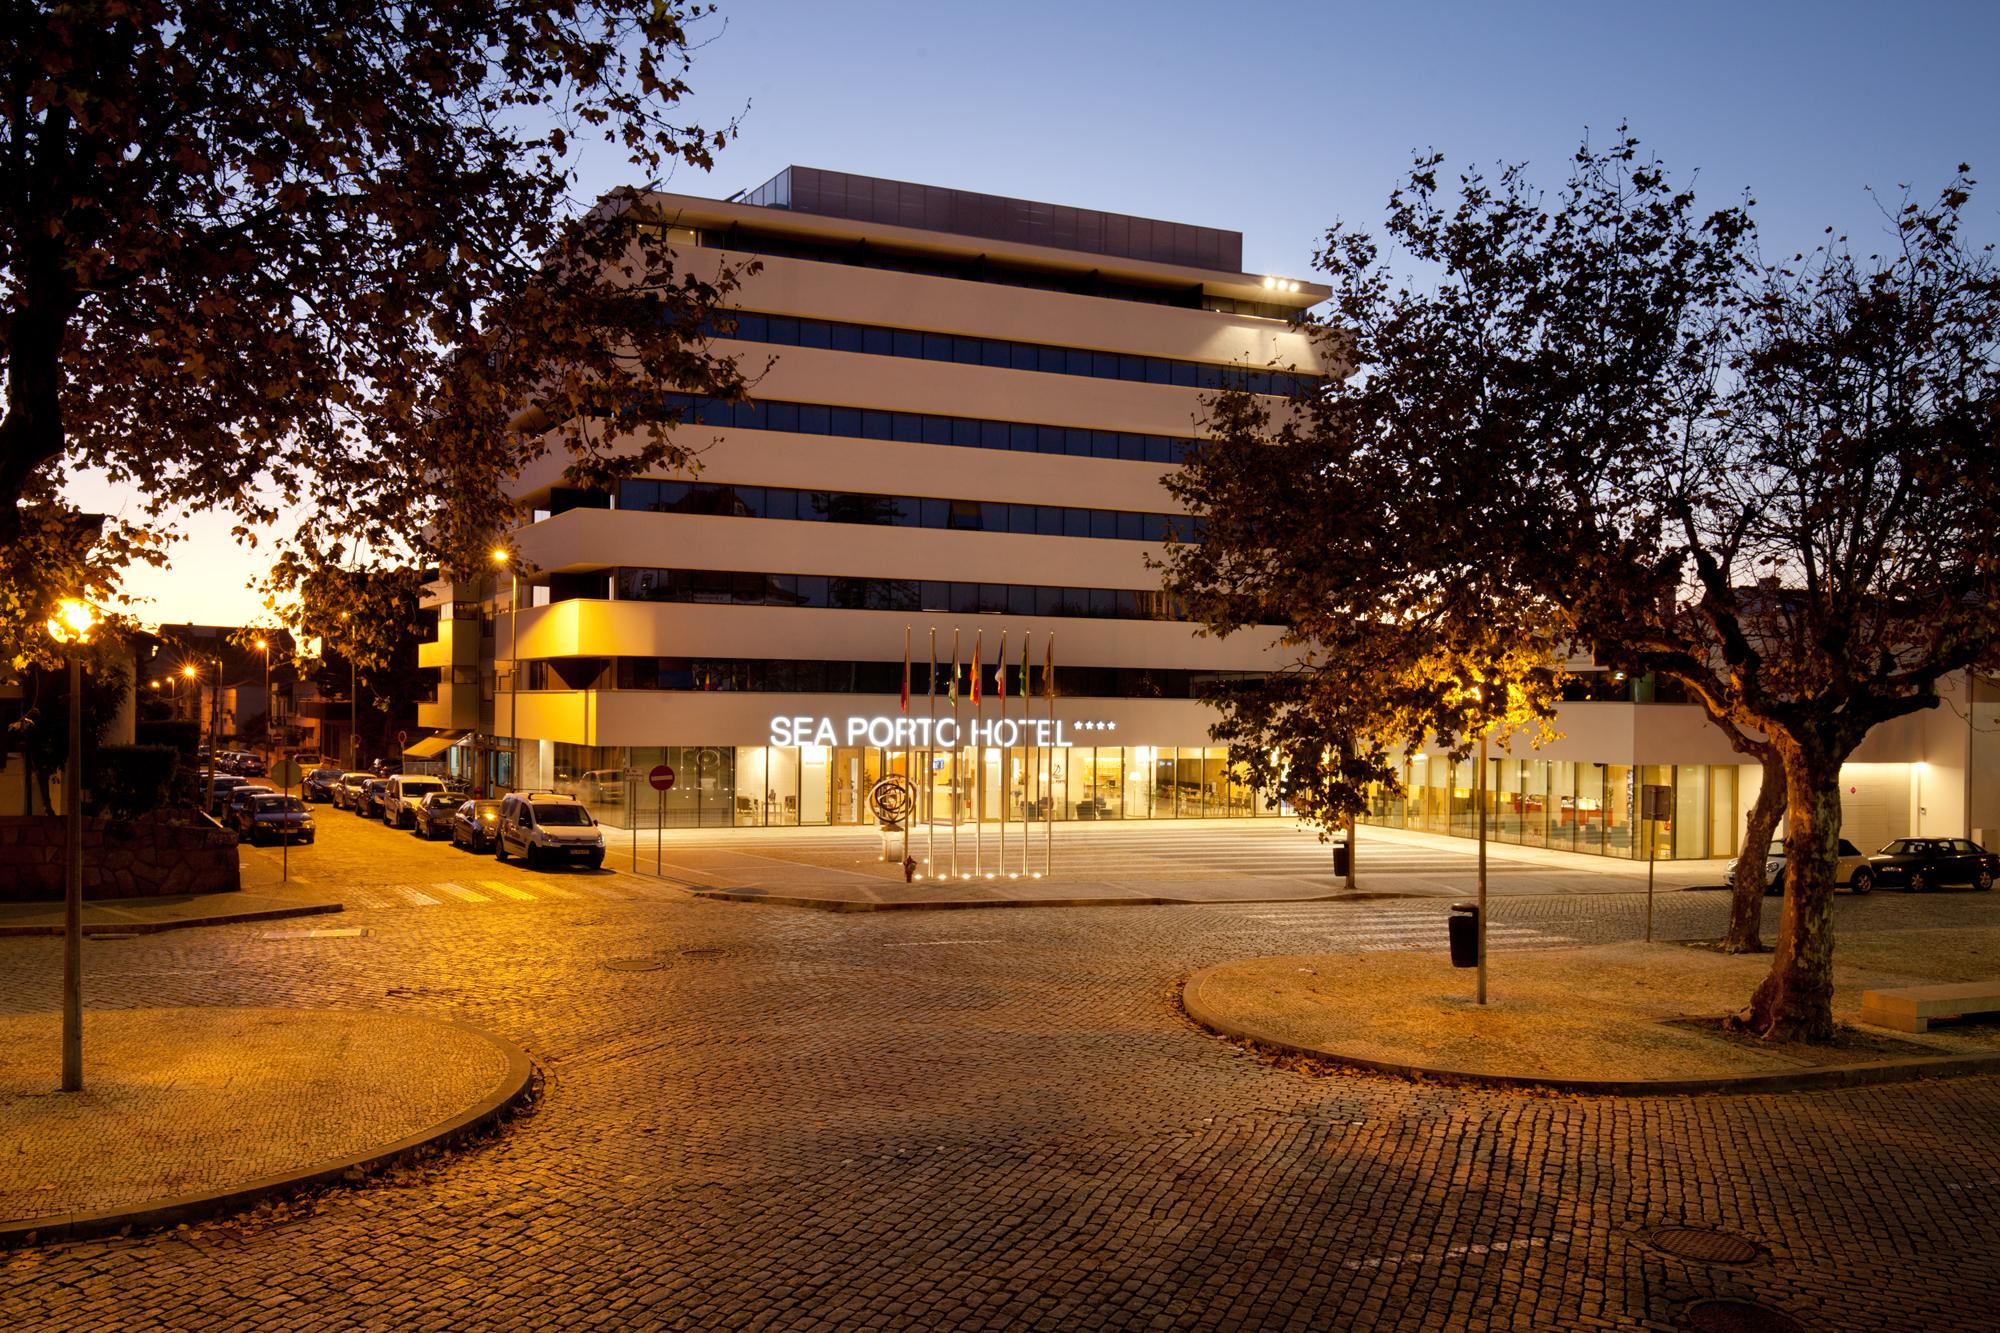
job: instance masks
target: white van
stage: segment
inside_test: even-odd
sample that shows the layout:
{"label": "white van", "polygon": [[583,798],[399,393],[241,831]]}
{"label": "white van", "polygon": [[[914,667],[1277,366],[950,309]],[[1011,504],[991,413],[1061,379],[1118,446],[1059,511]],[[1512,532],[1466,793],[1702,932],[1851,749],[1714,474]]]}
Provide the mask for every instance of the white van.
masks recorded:
{"label": "white van", "polygon": [[593,869],[601,868],[606,853],[603,836],[586,808],[573,797],[545,792],[512,793],[502,799],[494,840],[495,858],[504,863],[512,852],[518,852],[531,868],[550,862],[582,863]]}
{"label": "white van", "polygon": [[415,813],[425,796],[447,791],[447,784],[435,775],[400,775],[389,778],[383,800],[383,821],[392,827],[413,828],[415,824]]}

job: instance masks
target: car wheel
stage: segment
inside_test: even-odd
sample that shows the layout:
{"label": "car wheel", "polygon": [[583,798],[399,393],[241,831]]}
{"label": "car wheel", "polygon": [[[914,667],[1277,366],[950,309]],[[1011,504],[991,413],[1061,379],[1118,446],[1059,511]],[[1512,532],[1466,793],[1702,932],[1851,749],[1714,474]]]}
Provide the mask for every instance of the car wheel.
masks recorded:
{"label": "car wheel", "polygon": [[1990,869],[1982,868],[1976,871],[1973,880],[1973,886],[1975,890],[1983,892],[1992,890],[1994,883],[1994,875]]}
{"label": "car wheel", "polygon": [[604,857],[600,854],[588,860],[587,865],[592,870],[598,870],[602,868],[604,863]]}
{"label": "car wheel", "polygon": [[525,865],[531,869],[539,869],[540,859],[537,847],[531,843],[524,849],[523,860]]}
{"label": "car wheel", "polygon": [[1771,897],[1781,896],[1783,892],[1783,878],[1780,874],[1767,880],[1764,891],[1766,897]]}
{"label": "car wheel", "polygon": [[496,836],[493,849],[495,858],[499,862],[504,863],[508,860],[508,856],[503,837]]}
{"label": "car wheel", "polygon": [[1868,870],[1862,869],[1855,872],[1851,878],[1850,887],[1852,892],[1856,895],[1866,895],[1872,892],[1874,885],[1872,873]]}
{"label": "car wheel", "polygon": [[1929,887],[1928,878],[1924,871],[1913,869],[1908,873],[1906,883],[1909,891],[1915,893],[1925,892]]}

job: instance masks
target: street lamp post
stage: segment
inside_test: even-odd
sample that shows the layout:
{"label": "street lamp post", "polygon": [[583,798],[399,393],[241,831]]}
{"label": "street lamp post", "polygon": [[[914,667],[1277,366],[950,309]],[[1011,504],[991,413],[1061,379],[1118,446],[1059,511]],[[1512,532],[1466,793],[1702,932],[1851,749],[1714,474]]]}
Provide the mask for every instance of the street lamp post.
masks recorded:
{"label": "street lamp post", "polygon": [[89,604],[77,599],[63,599],[46,625],[51,637],[69,649],[69,739],[64,781],[65,860],[65,890],[62,1001],[62,1091],[73,1092],[82,1090],[81,946],[82,860],[81,743],[82,719],[82,649],[89,641],[98,616]]}
{"label": "street lamp post", "polygon": [[[350,664],[350,722],[347,749],[347,769],[351,771],[358,768],[358,675],[352,633],[346,636],[344,648]],[[350,621],[350,613],[343,610],[338,617],[343,624]]]}
{"label": "street lamp post", "polygon": [[493,563],[507,566],[510,576],[509,626],[509,698],[510,708],[509,741],[510,760],[509,785],[518,790],[522,786],[519,759],[518,721],[518,567],[508,550],[497,546],[491,553]]}
{"label": "street lamp post", "polygon": [[[190,712],[198,710],[198,693],[195,689],[195,683],[197,676],[196,668],[191,664],[184,664],[181,669],[180,676],[191,684],[191,701],[194,706]],[[175,714],[178,719],[177,692]],[[199,723],[198,714],[195,719]]]}
{"label": "street lamp post", "polygon": [[260,637],[255,642],[255,647],[262,653],[263,663],[263,690],[266,709],[264,720],[265,726],[264,747],[268,755],[275,753],[272,742],[274,733],[273,729],[274,711],[270,687],[270,658],[268,641]]}

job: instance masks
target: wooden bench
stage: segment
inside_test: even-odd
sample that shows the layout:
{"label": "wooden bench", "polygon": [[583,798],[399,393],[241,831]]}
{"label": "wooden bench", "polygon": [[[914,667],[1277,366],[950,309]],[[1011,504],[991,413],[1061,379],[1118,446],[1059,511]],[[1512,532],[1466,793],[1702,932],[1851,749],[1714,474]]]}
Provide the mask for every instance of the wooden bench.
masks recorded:
{"label": "wooden bench", "polygon": [[1913,1033],[1926,1032],[1932,1020],[1976,1014],[2000,1012],[2000,981],[1978,982],[1863,991],[1861,1021],[1872,1025]]}

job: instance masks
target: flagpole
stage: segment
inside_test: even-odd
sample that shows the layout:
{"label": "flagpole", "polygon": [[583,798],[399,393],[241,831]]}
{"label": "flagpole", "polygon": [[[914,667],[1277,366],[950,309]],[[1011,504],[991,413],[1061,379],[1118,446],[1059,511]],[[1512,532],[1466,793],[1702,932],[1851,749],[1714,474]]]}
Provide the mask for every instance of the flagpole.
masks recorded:
{"label": "flagpole", "polygon": [[954,744],[951,761],[952,799],[952,877],[956,879],[960,877],[959,848],[959,833],[962,772],[960,762],[964,740],[959,733],[959,696],[960,630],[954,627],[954,636],[950,698],[954,728]]}
{"label": "flagpole", "polygon": [[975,877],[983,878],[983,853],[984,741],[980,733],[983,716],[983,627],[975,633],[975,649],[971,687],[974,707],[975,759],[973,786],[973,799],[975,814]]}
{"label": "flagpole", "polygon": [[1021,691],[1024,709],[1023,726],[1023,798],[1022,875],[1031,877],[1030,851],[1034,805],[1038,783],[1035,766],[1037,752],[1032,736],[1031,633],[1023,631]]}
{"label": "flagpole", "polygon": [[999,729],[1007,721],[1006,660],[1007,629],[1002,629],[996,661],[996,685],[1000,718],[996,728],[996,749],[998,753],[1000,836],[998,874],[1005,878],[1010,789],[1009,776],[1011,748],[998,743]]}
{"label": "flagpole", "polygon": [[[910,771],[913,765],[912,738],[905,729],[905,778],[910,784],[912,804],[902,820],[903,827],[902,852],[903,868],[907,879],[910,869],[910,824],[916,813],[914,801],[915,791],[913,776]],[[905,657],[900,708],[904,727],[908,727],[911,661],[911,629],[906,623],[905,634]]]}
{"label": "flagpole", "polygon": [[928,683],[929,711],[931,723],[926,754],[922,805],[927,829],[926,874],[935,879],[935,822],[933,770],[936,741],[936,668],[937,664],[936,629],[933,625],[930,629],[930,665]]}
{"label": "flagpole", "polygon": [[1050,805],[1045,830],[1045,876],[1052,878],[1053,829],[1055,809],[1054,776],[1054,758],[1059,747],[1059,734],[1055,728],[1054,632],[1049,632],[1046,650],[1044,687],[1051,727],[1051,745],[1049,751],[1049,767]]}

